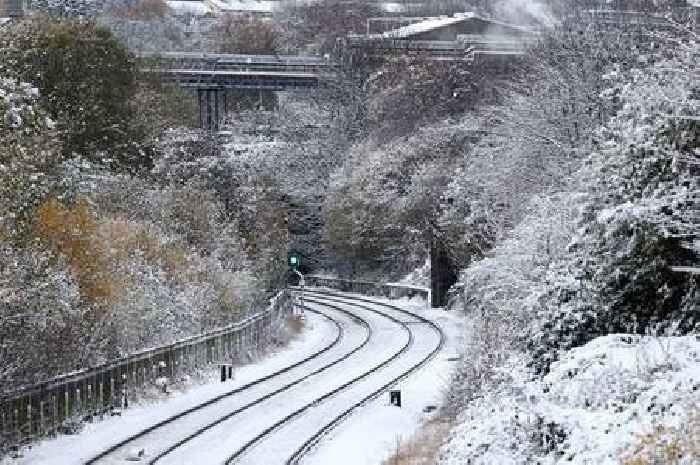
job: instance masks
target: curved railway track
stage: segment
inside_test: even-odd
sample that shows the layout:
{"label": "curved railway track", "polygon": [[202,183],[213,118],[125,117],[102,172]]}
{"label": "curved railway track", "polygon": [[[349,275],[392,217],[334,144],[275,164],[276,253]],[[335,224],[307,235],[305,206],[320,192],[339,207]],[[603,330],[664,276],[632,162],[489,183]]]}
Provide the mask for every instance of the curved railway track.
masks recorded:
{"label": "curved railway track", "polygon": [[[225,464],[228,465],[232,464],[255,445],[282,426],[289,423],[300,415],[330,398],[336,395],[361,380],[380,370],[389,364],[402,354],[409,350],[413,343],[414,339],[413,333],[407,324],[386,313],[357,304],[352,305],[374,312],[383,316],[398,324],[407,331],[408,339],[404,345],[397,351],[377,365],[365,371],[361,374],[346,382],[334,389],[317,398],[291,413],[267,428],[250,440],[226,459]],[[319,304],[340,310],[340,308],[318,300],[308,298],[304,299],[308,302]]]}
{"label": "curved railway track", "polygon": [[315,445],[319,443],[323,437],[350,415],[355,410],[378,396],[393,385],[409,376],[417,371],[435,357],[443,348],[446,340],[446,336],[440,327],[433,322],[412,312],[387,304],[357,297],[349,297],[339,294],[322,291],[314,292],[326,296],[332,296],[362,301],[390,308],[415,318],[428,325],[436,332],[439,337],[439,343],[424,358],[420,360],[403,373],[383,385],[335,417],[322,428],[304,442],[293,454],[286,462],[286,465],[295,465],[299,464],[303,457],[311,451]]}
{"label": "curved railway track", "polygon": [[445,336],[443,332],[435,323],[421,316],[395,306],[367,299],[324,291],[312,291],[306,290],[307,294],[322,296],[326,301],[320,301],[306,297],[306,301],[327,305],[327,301],[352,305],[381,315],[397,323],[408,332],[409,338],[406,344],[388,358],[349,381],[298,409],[264,430],[231,455],[226,461],[226,465],[233,465],[240,457],[257,444],[274,433],[277,429],[290,422],[309,409],[334,396],[361,380],[381,370],[410,349],[414,340],[413,332],[409,325],[386,313],[364,305],[357,304],[356,301],[366,302],[376,306],[381,306],[411,317],[431,327],[439,337],[438,343],[427,355],[400,374],[351,405],[303,442],[297,450],[285,461],[286,465],[297,465],[303,458],[322,438],[351,414],[355,410],[378,396],[391,386],[414,373],[435,357],[443,348],[445,341]]}
{"label": "curved railway track", "polygon": [[[193,413],[201,410],[214,404],[281,375],[310,362],[337,346],[344,337],[344,329],[337,320],[321,312],[311,309],[306,310],[317,314],[328,320],[336,327],[337,333],[335,339],[322,348],[299,361],[223,394],[167,418],[117,443],[83,463],[87,465],[94,465],[119,450],[155,431],[173,423]],[[226,415],[215,422],[209,423],[208,427],[200,428],[197,433],[189,436],[184,440],[179,441],[177,446],[168,448],[171,451],[217,424],[285,390],[322,371],[330,366],[330,364],[322,367],[273,392],[258,399]],[[353,315],[353,319],[360,322],[363,327],[369,328],[369,324]],[[166,454],[160,454],[149,463],[154,463]],[[369,339],[369,333],[366,339]]]}
{"label": "curved railway track", "polygon": [[[291,388],[347,359],[367,345],[372,335],[372,329],[367,321],[348,311],[332,305],[324,305],[347,315],[352,319],[358,321],[367,331],[366,336],[361,343],[350,351],[337,358],[333,361],[294,381],[285,385],[278,389],[253,401],[198,429],[193,433],[184,438],[157,455],[149,461],[149,465],[153,465],[174,451],[195,438],[200,436],[216,426],[242,412],[278,394]],[[305,307],[305,311],[310,311],[321,314],[329,318],[328,316],[312,309]]]}
{"label": "curved railway track", "polygon": [[[409,323],[425,324],[438,335],[438,342],[428,353],[397,374],[392,374],[390,381],[383,380],[380,387],[373,386],[368,393],[363,392],[360,399],[355,399],[338,414],[338,409],[333,414],[333,418],[312,434],[307,437],[284,463],[288,465],[297,464],[334,428],[361,406],[374,399],[391,386],[414,373],[436,356],[445,344],[445,335],[435,323],[421,316],[393,305],[359,297],[320,290],[307,290],[307,295],[312,295],[316,298],[305,298],[307,302],[344,314],[364,328],[366,334],[361,343],[313,371],[302,376],[223,415],[216,417],[161,451],[147,462],[151,465],[156,464],[195,439],[201,437],[215,427],[245,411],[309,379],[350,358],[368,344],[372,336],[372,328],[368,321],[335,303],[367,311],[386,319],[399,326],[407,334],[407,340],[400,348],[351,379],[306,403],[254,436],[226,458],[225,464],[233,464],[250,452],[264,440],[274,435],[277,430],[291,423],[306,412],[358,384],[372,375],[390,366],[410,350],[414,342],[414,333],[409,324],[386,311],[397,312],[412,319]],[[109,457],[116,457],[116,453],[132,443],[191,414],[290,371],[295,368],[310,362],[337,346],[344,337],[344,330],[339,321],[320,311],[306,307],[306,310],[320,315],[335,324],[337,335],[331,343],[298,362],[166,419],[129,437],[88,460],[85,464],[95,464]],[[373,306],[363,305],[367,302]]]}

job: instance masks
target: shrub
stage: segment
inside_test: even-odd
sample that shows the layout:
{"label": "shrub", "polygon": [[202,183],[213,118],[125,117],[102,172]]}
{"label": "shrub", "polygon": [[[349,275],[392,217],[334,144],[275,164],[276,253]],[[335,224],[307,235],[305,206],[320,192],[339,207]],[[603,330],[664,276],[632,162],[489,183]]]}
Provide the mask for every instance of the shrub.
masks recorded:
{"label": "shrub", "polygon": [[151,164],[138,145],[139,129],[130,125],[134,115],[129,102],[136,89],[134,61],[124,46],[115,39],[109,31],[90,22],[65,19],[61,20],[35,17],[7,27],[0,38],[0,71],[36,86],[49,113],[58,123],[64,142],[62,149],[65,156],[72,156],[75,152],[83,157],[123,168],[136,169]]}
{"label": "shrub", "polygon": [[65,206],[57,200],[52,198],[40,205],[35,214],[34,230],[41,243],[58,256],[63,257],[77,280],[82,298],[88,303],[103,306],[114,302],[119,296],[119,285],[115,280],[110,268],[110,264],[104,252],[96,237],[97,221],[84,200],[78,200],[74,206],[70,207]]}

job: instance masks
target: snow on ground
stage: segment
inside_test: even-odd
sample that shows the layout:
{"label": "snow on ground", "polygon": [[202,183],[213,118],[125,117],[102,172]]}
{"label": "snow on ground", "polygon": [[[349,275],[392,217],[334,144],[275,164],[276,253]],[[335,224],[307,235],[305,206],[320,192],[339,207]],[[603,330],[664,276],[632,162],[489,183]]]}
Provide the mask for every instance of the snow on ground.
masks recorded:
{"label": "snow on ground", "polygon": [[[390,406],[386,395],[362,407],[326,437],[305,463],[329,464],[377,465],[392,453],[398,438],[408,439],[432,413],[423,413],[426,406],[438,406],[456,364],[454,359],[460,351],[464,320],[457,315],[441,310],[427,310],[425,300],[404,298],[399,300],[384,300],[430,318],[446,331],[447,343],[442,352],[426,366],[396,386],[403,391],[402,408]],[[94,455],[109,445],[165,418],[267,374],[302,358],[307,354],[329,343],[335,336],[334,327],[321,317],[307,312],[308,329],[286,349],[259,363],[239,368],[233,381],[225,383],[216,382],[191,388],[186,392],[174,393],[165,401],[142,404],[124,411],[122,417],[113,417],[88,426],[82,434],[41,441],[19,459],[5,459],[1,465],[49,464],[60,465],[77,463]],[[405,330],[385,318],[363,309],[352,310],[368,319],[376,336],[368,346],[350,359],[289,391],[274,397],[228,421],[168,456],[164,463],[190,463],[195,456],[203,463],[219,463],[223,452],[231,452],[252,434],[285,415],[287,410],[293,409],[337,384],[374,364],[401,345],[406,336]],[[416,320],[380,307],[413,325],[416,338],[410,351],[376,374],[310,410],[294,422],[279,429],[272,438],[260,444],[242,458],[247,463],[277,463],[279,456],[285,456],[339,412],[424,357],[436,343],[434,332]],[[158,445],[149,444],[146,449],[150,457],[159,450]],[[183,431],[195,426],[185,421],[181,425]],[[357,334],[345,334],[348,342]],[[232,404],[220,406],[228,412]],[[266,457],[275,457],[271,460],[258,460]]]}
{"label": "snow on ground", "polygon": [[426,302],[418,298],[404,298],[396,300],[373,298],[371,299],[395,305],[428,318],[438,324],[446,334],[447,339],[444,349],[426,366],[398,384],[395,388],[402,391],[402,408],[390,405],[387,394],[363,406],[328,435],[303,463],[310,465],[378,465],[393,453],[398,441],[405,441],[417,432],[422,423],[430,418],[435,413],[424,413],[424,409],[429,406],[440,406],[451,376],[458,365],[454,360],[462,350],[465,320],[457,313],[447,312],[443,309],[426,309]]}
{"label": "snow on ground", "polygon": [[401,279],[397,284],[404,285],[410,285],[417,286],[430,287],[430,277],[431,269],[430,260],[426,260],[422,266],[414,270]]}
{"label": "snow on ground", "polygon": [[217,380],[218,366],[212,366],[212,382],[205,384],[192,386],[184,392],[173,392],[168,399],[139,404],[123,411],[121,416],[109,417],[102,421],[87,425],[81,434],[43,440],[24,452],[24,457],[18,459],[6,458],[1,461],[2,465],[20,465],[40,463],[55,465],[75,465],[76,455],[87,456],[93,455],[102,449],[104,444],[114,443],[115,438],[124,438],[166,418],[280,369],[297,361],[329,344],[336,337],[336,328],[323,317],[307,312],[305,328],[300,335],[292,340],[287,347],[259,362],[236,368],[233,380],[223,383]]}
{"label": "snow on ground", "polygon": [[490,464],[547,464],[563,462],[575,464],[634,464],[671,463],[679,465],[700,464],[700,336],[668,337],[646,337],[618,334],[598,338],[584,346],[561,354],[561,359],[552,365],[552,371],[541,380],[529,381],[521,359],[514,358],[500,370],[500,382],[497,387],[472,403],[460,417],[460,422],[442,452],[441,465]]}

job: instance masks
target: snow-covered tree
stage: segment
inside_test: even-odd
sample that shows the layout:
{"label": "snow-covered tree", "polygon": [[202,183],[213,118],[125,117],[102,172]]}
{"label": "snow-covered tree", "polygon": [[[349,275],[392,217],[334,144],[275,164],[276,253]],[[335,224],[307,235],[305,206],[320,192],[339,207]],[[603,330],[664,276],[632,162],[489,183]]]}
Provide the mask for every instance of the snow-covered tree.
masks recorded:
{"label": "snow-covered tree", "polygon": [[51,190],[57,165],[61,162],[60,147],[55,130],[55,124],[41,105],[37,88],[27,83],[22,83],[11,78],[0,78],[0,113],[2,117],[0,124],[0,237],[17,239],[24,230],[33,210],[41,200]]}

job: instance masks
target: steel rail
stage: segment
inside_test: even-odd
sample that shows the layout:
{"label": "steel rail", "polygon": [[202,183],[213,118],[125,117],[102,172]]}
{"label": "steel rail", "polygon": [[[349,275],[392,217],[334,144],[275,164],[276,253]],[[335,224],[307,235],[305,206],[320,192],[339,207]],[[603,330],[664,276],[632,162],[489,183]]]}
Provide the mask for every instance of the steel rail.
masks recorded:
{"label": "steel rail", "polygon": [[[345,360],[367,345],[372,335],[372,330],[368,322],[362,318],[350,312],[332,305],[322,304],[327,307],[331,308],[347,315],[352,319],[360,323],[367,331],[362,343],[332,362],[323,366],[304,376],[233,411],[198,429],[193,433],[184,438],[168,448],[153,458],[148,464],[153,465],[163,458],[193,439],[203,434],[212,428],[240,413],[284,391],[285,391],[319,373],[320,373]],[[320,313],[318,311],[305,307],[305,310]]]}
{"label": "steel rail", "polygon": [[[373,367],[352,379],[301,407],[270,426],[254,437],[228,457],[224,463],[228,465],[232,464],[253,447],[257,443],[267,437],[276,430],[282,426],[288,423],[311,408],[335,396],[360,381],[381,370],[410,349],[414,341],[414,335],[412,330],[407,324],[384,312],[362,305],[357,304],[353,302],[343,302],[344,304],[353,306],[367,310],[380,315],[396,323],[404,329],[408,335],[408,340],[401,348],[389,357]],[[329,304],[327,302],[311,299],[307,297],[307,301],[344,311],[340,308]]]}
{"label": "steel rail", "polygon": [[101,452],[84,463],[84,465],[92,465],[130,443],[156,430],[174,422],[188,415],[229,397],[244,391],[292,370],[309,362],[327,352],[339,344],[343,337],[343,328],[335,319],[321,312],[309,309],[330,321],[337,327],[337,333],[335,339],[318,351],[315,352],[301,360],[263,377],[250,382],[233,390],[213,398],[203,403],[171,416],[137,433],[132,435],[116,444]]}
{"label": "steel rail", "polygon": [[[383,392],[396,383],[404,379],[417,371],[436,356],[443,349],[446,339],[445,334],[439,326],[430,320],[415,313],[384,303],[366,299],[323,291],[317,291],[307,290],[307,293],[320,294],[320,295],[329,296],[339,297],[346,300],[357,300],[374,304],[389,308],[411,316],[426,324],[436,331],[439,337],[439,341],[435,348],[425,357],[402,374],[396,377],[356,403],[337,416],[304,442],[293,454],[286,462],[286,465],[297,465],[301,460],[314,446],[320,442],[323,436],[329,432],[344,420],[355,410],[364,404],[379,396]],[[335,299],[336,302],[340,300]]]}

